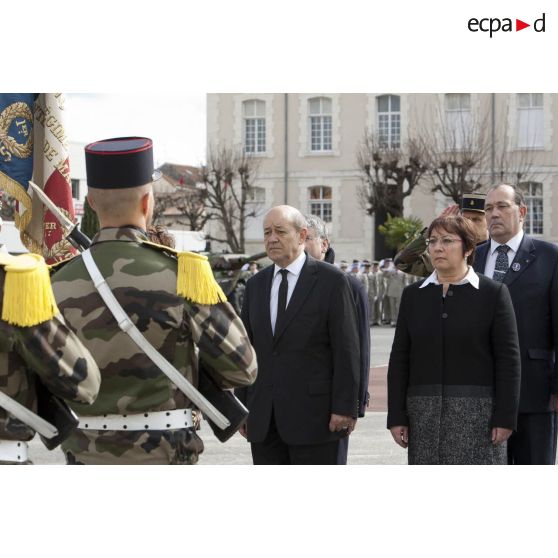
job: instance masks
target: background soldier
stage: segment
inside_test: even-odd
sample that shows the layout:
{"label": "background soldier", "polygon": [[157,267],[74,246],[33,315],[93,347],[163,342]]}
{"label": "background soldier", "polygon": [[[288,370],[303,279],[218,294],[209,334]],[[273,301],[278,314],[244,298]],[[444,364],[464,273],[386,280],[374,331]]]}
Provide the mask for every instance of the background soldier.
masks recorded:
{"label": "background soldier", "polygon": [[[33,254],[18,256],[0,254],[0,300],[2,304],[0,326],[0,391],[33,412],[37,412],[37,376],[45,387],[55,395],[86,404],[93,402],[99,390],[100,382],[99,370],[91,355],[71,330],[67,327],[56,306],[48,275],[48,268],[41,257]],[[0,406],[0,464],[29,464],[27,443],[35,434],[34,430]]]}
{"label": "background soldier", "polygon": [[256,261],[250,261],[248,270],[249,274],[250,277],[254,275],[259,271],[258,264]]}
{"label": "background soldier", "polygon": [[[427,228],[424,228],[420,233],[398,252],[395,258],[395,264],[398,269],[408,274],[420,277],[428,277],[433,271],[433,267],[430,261],[426,244],[426,236]],[[450,206],[444,209],[440,216],[448,216],[461,214],[471,222],[475,230],[477,237],[477,246],[481,245],[487,241],[489,237],[484,208],[486,194],[473,193],[475,194],[463,194],[460,207],[456,204]]]}
{"label": "background soldier", "polygon": [[389,324],[391,313],[389,301],[387,294],[388,278],[386,274],[392,264],[392,258],[386,258],[380,262],[380,266],[378,274],[380,309],[380,315],[381,317],[380,324]]}
{"label": "background soldier", "polygon": [[[196,387],[198,382],[198,356],[206,371],[222,389],[251,384],[256,377],[256,361],[243,325],[212,276],[207,259],[196,254],[178,254],[169,248],[146,243],[146,230],[151,221],[153,208],[152,174],[153,170],[152,141],[146,138],[119,138],[92,143],[85,148],[89,202],[98,215],[101,229],[92,241],[91,254],[117,300],[145,338]],[[83,342],[91,351],[100,367],[103,380],[97,401],[89,408],[73,405],[81,420],[77,430],[63,446],[68,463],[101,464],[187,464],[196,463],[204,445],[192,428],[191,413],[192,403],[118,326],[116,321],[93,285],[81,256],[76,256],[53,276],[54,292],[62,313]]]}
{"label": "background soldier", "polygon": [[379,293],[379,283],[380,279],[379,268],[379,262],[375,261],[372,262],[372,269],[370,269],[371,264],[366,259],[364,263],[366,273],[368,278],[369,317],[369,322],[370,326],[379,325],[381,321]]}
{"label": "background soldier", "polygon": [[360,271],[360,266],[358,260],[353,260],[351,270],[351,274],[362,284],[367,294],[368,292],[368,277],[366,273]]}
{"label": "background soldier", "polygon": [[387,306],[389,310],[386,313],[384,317],[385,321],[392,326],[396,325],[400,301],[403,289],[405,286],[405,274],[397,269],[390,260],[390,266],[385,269],[383,273],[386,287],[385,295],[384,299],[387,300]]}
{"label": "background soldier", "polygon": [[373,306],[373,299],[371,300],[370,296],[370,292],[375,290],[373,283],[374,279],[372,275],[370,270],[371,264],[369,260],[365,259],[362,263],[363,269],[362,274],[366,279],[366,291],[367,291],[369,307],[368,316],[369,328],[372,324]]}

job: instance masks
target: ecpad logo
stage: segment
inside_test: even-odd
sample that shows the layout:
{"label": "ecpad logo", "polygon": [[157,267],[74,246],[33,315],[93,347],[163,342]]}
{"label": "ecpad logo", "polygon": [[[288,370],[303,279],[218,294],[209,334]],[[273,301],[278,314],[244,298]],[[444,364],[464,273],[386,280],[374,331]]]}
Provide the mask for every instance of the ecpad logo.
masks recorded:
{"label": "ecpad logo", "polygon": [[[468,29],[472,32],[489,32],[489,37],[492,38],[493,34],[500,31],[503,32],[507,32],[520,31],[532,25],[519,19],[515,18],[515,30],[513,27],[512,18],[480,18],[482,19],[472,18],[468,22]],[[535,32],[545,32],[545,12],[542,16],[534,21],[532,27]]]}

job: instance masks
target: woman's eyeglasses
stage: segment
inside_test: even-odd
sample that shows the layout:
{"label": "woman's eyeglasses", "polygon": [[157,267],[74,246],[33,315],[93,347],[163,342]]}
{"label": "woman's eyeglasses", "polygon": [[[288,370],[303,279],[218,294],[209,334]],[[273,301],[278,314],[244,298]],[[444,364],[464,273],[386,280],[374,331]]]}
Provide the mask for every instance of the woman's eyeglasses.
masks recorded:
{"label": "woman's eyeglasses", "polygon": [[435,238],[432,238],[426,239],[426,243],[430,248],[430,246],[434,247],[440,243],[443,247],[449,247],[453,244],[457,242],[462,242],[461,239],[457,239],[448,237],[444,237],[439,239],[434,237]]}

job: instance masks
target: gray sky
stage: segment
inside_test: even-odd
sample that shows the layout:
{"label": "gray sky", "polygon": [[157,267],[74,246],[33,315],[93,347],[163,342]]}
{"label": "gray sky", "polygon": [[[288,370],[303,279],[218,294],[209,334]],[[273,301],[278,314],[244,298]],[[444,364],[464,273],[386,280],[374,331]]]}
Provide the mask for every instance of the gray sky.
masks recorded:
{"label": "gray sky", "polygon": [[205,160],[206,124],[206,93],[166,93],[91,94],[66,94],[66,124],[70,140],[87,143],[112,137],[129,136],[143,136],[153,139],[155,162],[157,166],[165,162],[196,165]]}

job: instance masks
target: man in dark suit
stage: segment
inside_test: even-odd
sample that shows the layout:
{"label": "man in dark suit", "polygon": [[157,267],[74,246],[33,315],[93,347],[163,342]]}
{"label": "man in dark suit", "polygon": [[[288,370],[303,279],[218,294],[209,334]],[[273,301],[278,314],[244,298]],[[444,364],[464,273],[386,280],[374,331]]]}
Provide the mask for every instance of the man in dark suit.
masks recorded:
{"label": "man in dark suit", "polygon": [[257,354],[259,374],[255,383],[248,388],[237,390],[237,394],[250,410],[247,426],[240,431],[250,441],[254,464],[337,464],[339,440],[353,431],[358,412],[359,364],[359,346],[354,302],[346,276],[335,267],[316,260],[304,252],[307,229],[303,215],[291,206],[279,206],[271,209],[264,218],[264,241],[267,254],[274,263],[250,279],[247,283],[241,316]]}
{"label": "man in dark suit", "polygon": [[517,431],[508,440],[508,463],[513,464],[555,464],[556,455],[558,394],[558,365],[555,356],[558,345],[558,247],[524,234],[523,229],[527,208],[522,194],[509,185],[501,185],[488,191],[485,205],[486,217],[491,240],[477,248],[474,267],[476,271],[507,285],[511,295],[517,322],[521,354],[521,389]]}
{"label": "man in dark suit", "polygon": [[[360,366],[358,416],[360,418],[364,417],[370,396],[368,390],[370,366],[370,341],[369,318],[369,307],[368,294],[361,280],[352,273],[347,275],[356,308],[360,353]],[[335,260],[335,254],[329,243],[329,236],[325,222],[315,215],[305,215],[308,231],[305,244],[306,252],[315,259],[333,264]],[[343,465],[347,464],[349,436],[341,439],[339,445],[338,464]]]}

